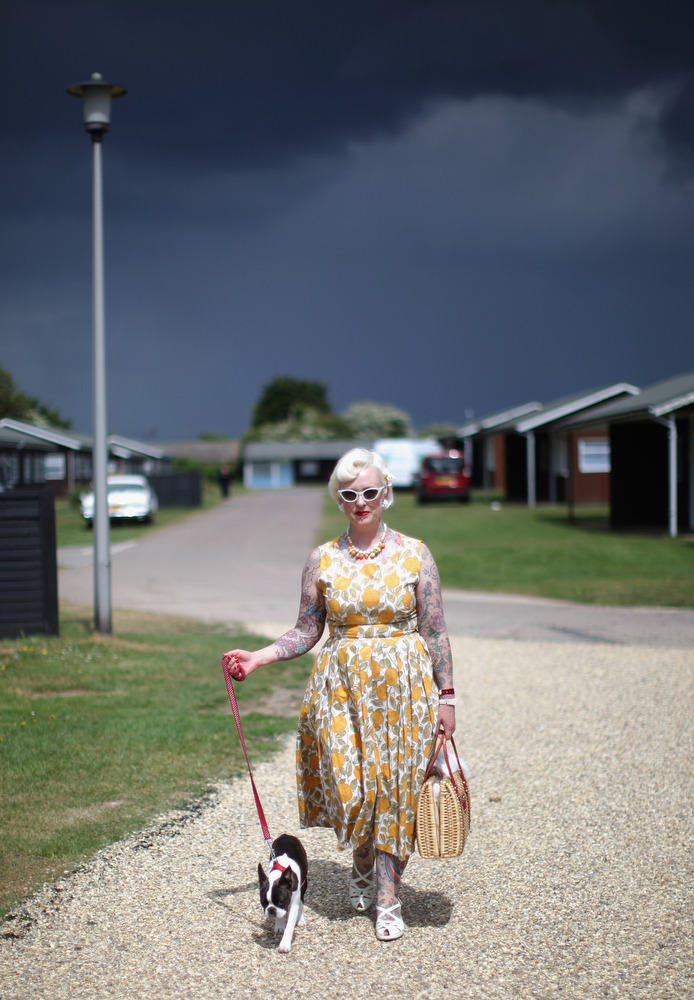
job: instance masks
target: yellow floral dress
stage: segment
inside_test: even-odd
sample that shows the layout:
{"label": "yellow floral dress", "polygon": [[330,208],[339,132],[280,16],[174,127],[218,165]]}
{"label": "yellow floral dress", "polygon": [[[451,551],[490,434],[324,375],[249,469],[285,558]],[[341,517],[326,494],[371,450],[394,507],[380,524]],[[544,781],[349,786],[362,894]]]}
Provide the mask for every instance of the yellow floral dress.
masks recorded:
{"label": "yellow floral dress", "polygon": [[386,550],[373,560],[354,561],[336,539],[320,547],[319,585],[324,595],[329,636],[316,660],[301,709],[297,737],[297,774],[300,823],[302,827],[329,826],[336,831],[339,848],[356,848],[373,834],[376,848],[405,860],[413,853],[416,798],[421,786],[432,743],[438,698],[428,649],[418,630],[415,590],[421,567],[421,541],[396,534],[397,548],[389,557]]}

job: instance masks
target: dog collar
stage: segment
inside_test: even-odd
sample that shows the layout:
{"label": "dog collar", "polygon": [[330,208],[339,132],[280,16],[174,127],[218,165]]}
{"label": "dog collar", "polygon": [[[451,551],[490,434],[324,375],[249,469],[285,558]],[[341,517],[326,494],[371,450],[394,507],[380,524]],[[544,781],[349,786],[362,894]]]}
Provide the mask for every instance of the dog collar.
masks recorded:
{"label": "dog collar", "polygon": [[271,870],[279,870],[280,872],[284,872],[287,868],[289,866],[284,866],[280,864],[276,859],[273,863]]}

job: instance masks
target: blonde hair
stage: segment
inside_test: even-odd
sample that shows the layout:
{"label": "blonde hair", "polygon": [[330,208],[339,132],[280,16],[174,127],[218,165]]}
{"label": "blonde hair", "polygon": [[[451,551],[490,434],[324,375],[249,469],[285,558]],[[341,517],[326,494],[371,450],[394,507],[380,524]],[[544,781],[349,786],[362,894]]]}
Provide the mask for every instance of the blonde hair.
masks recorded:
{"label": "blonde hair", "polygon": [[387,468],[384,460],[379,453],[360,448],[354,448],[342,456],[338,461],[329,480],[328,489],[331,497],[339,503],[338,491],[344,484],[352,481],[362,471],[372,468],[377,472],[381,480],[382,485],[387,486],[386,497],[389,506],[393,501],[392,476]]}

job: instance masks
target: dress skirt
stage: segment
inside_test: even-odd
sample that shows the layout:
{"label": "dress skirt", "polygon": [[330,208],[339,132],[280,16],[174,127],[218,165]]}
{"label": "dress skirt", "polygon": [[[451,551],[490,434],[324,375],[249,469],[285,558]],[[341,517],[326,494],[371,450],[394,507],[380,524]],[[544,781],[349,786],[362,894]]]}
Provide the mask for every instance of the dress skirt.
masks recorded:
{"label": "dress skirt", "polygon": [[392,556],[356,564],[336,539],[321,547],[320,583],[325,599],[330,636],[318,655],[301,708],[297,737],[297,775],[299,814],[301,827],[333,827],[340,847],[354,849],[373,835],[375,847],[405,861],[413,852],[416,802],[432,747],[438,698],[428,648],[417,630],[415,591],[421,564],[421,542],[399,535],[399,546]]}

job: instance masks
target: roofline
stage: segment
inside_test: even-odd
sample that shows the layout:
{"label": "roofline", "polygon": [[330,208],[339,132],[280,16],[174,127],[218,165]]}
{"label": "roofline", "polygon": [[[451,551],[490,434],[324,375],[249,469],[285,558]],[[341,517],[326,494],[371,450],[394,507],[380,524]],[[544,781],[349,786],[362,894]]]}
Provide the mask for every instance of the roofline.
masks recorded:
{"label": "roofline", "polygon": [[638,395],[641,390],[637,387],[628,383],[618,383],[603,389],[598,390],[555,407],[518,422],[516,429],[520,434],[563,418],[583,409],[588,409],[621,394]]}
{"label": "roofline", "polygon": [[135,453],[147,456],[156,459],[161,459],[165,457],[165,453],[162,449],[151,446],[138,441],[113,434],[108,436],[108,446],[116,445]]}
{"label": "roofline", "polygon": [[304,440],[294,439],[283,441],[251,441],[244,444],[242,457],[244,462],[257,461],[285,460],[305,458],[309,459],[320,458],[335,460],[352,448],[364,448],[371,451],[373,447],[373,439],[332,439]]}
{"label": "roofline", "polygon": [[74,450],[81,450],[82,446],[81,442],[77,439],[61,433],[9,418],[1,418],[0,425],[21,434]]}
{"label": "roofline", "polygon": [[496,427],[509,422],[515,418],[524,416],[532,412],[536,412],[542,408],[542,404],[536,401],[533,401],[487,417],[464,425],[458,429],[457,434],[461,437],[468,437],[485,430],[492,430]]}
{"label": "roofline", "polygon": [[651,405],[648,409],[653,416],[658,417],[665,415],[690,404],[694,403],[694,391],[673,399],[661,404]]}

